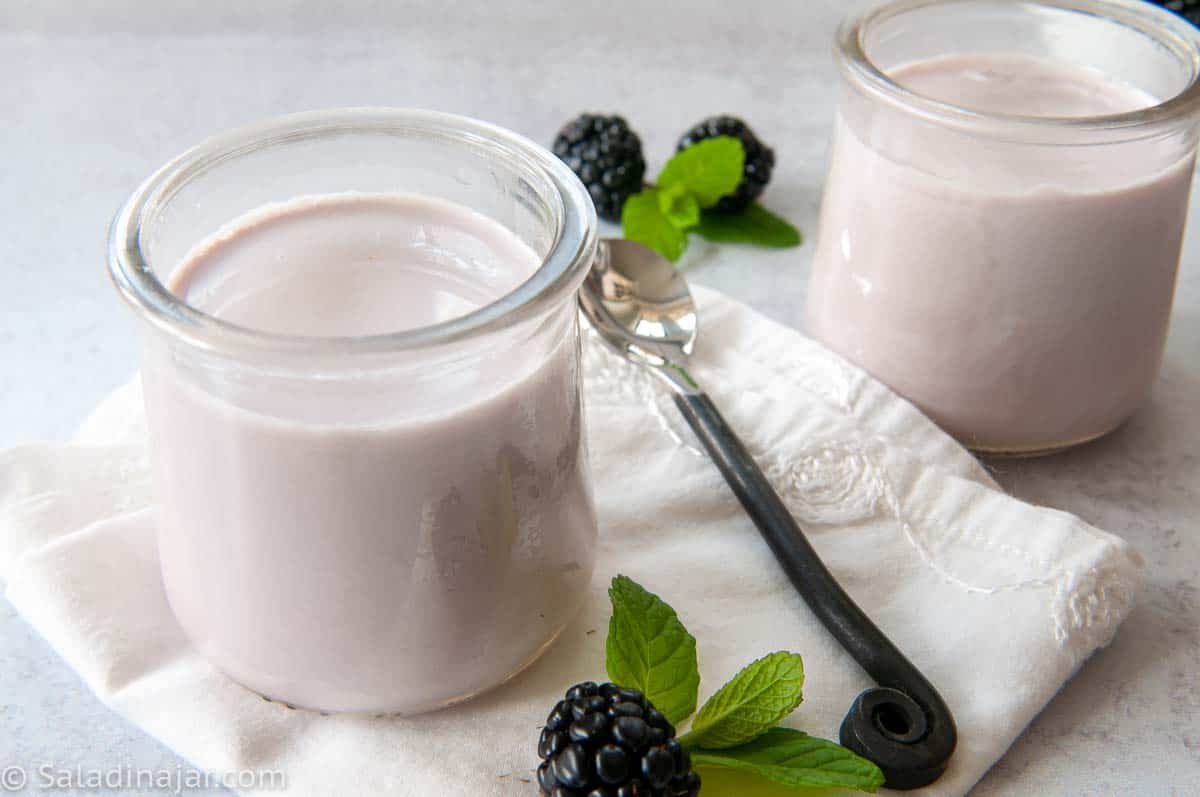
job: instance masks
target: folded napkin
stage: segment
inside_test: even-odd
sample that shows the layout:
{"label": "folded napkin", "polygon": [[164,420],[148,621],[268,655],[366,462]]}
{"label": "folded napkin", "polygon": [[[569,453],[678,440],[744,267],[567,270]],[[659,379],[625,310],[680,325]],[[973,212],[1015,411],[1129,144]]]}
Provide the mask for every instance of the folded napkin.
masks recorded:
{"label": "folded napkin", "polygon": [[[109,706],[198,766],[213,772],[282,771],[291,795],[532,795],[537,730],[560,693],[575,681],[603,678],[608,582],[624,572],[670,602],[698,641],[702,700],[747,662],[772,650],[795,650],[806,660],[805,701],[787,724],[833,739],[850,700],[872,683],[811,615],[653,377],[615,357],[590,335],[585,345],[587,420],[601,535],[591,598],[582,615],[543,659],[514,681],[464,705],[417,717],[326,716],[266,701],[222,676],[190,647],[171,615],[160,585],[140,395],[134,383],[100,404],[71,445],[25,445],[0,454],[0,566],[10,600]],[[962,795],[982,776],[1091,652],[1108,642],[1131,607],[1142,563],[1128,544],[1063,512],[1030,506],[1001,493],[978,462],[904,400],[816,343],[712,291],[697,290],[703,323],[693,369],[766,471],[830,568],[861,606],[938,687],[959,723],[959,746],[946,774],[923,794]]]}

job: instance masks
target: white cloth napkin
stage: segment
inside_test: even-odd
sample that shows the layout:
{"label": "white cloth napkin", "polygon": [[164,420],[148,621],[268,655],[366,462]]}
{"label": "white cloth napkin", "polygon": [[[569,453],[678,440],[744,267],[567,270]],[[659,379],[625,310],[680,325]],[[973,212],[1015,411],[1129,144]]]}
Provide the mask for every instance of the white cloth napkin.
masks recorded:
{"label": "white cloth napkin", "polygon": [[[73,443],[25,445],[0,454],[0,567],[11,602],[77,671],[106,704],[198,766],[213,772],[282,771],[291,795],[532,795],[538,728],[557,697],[574,681],[603,678],[608,583],[617,572],[629,575],[670,602],[698,641],[702,700],[747,662],[772,650],[795,650],[806,660],[805,701],[787,724],[833,739],[851,699],[871,682],[810,615],[744,513],[652,377],[612,356],[591,335],[585,346],[587,421],[602,538],[591,598],[582,616],[538,664],[509,684],[458,707],[417,717],[324,716],[265,701],[224,677],[190,648],[170,612],[160,587],[140,396],[135,383],[100,404]],[[972,457],[905,401],[816,343],[714,292],[700,290],[702,331],[693,370],[760,462],[845,588],[937,686],[955,714],[961,739],[947,774],[923,793],[961,796],[982,776],[1090,653],[1108,642],[1132,605],[1142,561],[1126,543],[1063,512],[1031,506],[1004,495]]]}

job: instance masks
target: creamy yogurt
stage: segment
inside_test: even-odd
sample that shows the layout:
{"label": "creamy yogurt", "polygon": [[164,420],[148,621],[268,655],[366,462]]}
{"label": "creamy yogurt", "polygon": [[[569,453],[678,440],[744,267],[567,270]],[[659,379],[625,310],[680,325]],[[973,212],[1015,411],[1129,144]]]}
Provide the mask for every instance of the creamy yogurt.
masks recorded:
{"label": "creamy yogurt", "polygon": [[[318,376],[239,379],[237,365],[222,361],[212,368],[173,356],[170,343],[149,340],[144,377],[159,498],[160,552],[167,595],[183,629],[207,657],[236,680],[266,696],[321,710],[419,711],[454,702],[501,682],[535,658],[577,612],[591,578],[596,530],[582,431],[574,306],[561,312],[549,348],[526,344],[465,353],[433,366],[414,354],[391,376],[325,382]],[[254,211],[193,248],[169,278],[170,291],[204,312],[243,327],[285,335],[349,337],[380,334],[443,322],[484,306],[528,279],[541,264],[535,252],[501,224],[457,205],[423,196],[346,194],[306,197]]]}
{"label": "creamy yogurt", "polygon": [[[1119,148],[1027,146],[970,136],[882,111],[867,122],[837,119],[806,314],[809,332],[913,401],[950,432],[975,448],[1009,451],[1046,450],[1097,436],[1116,426],[1144,399],[1160,364],[1172,301],[1194,158],[1162,159],[1172,146],[1153,139],[1122,144]],[[919,96],[990,115],[1080,117],[1121,113],[1153,105],[1157,99],[1087,68],[1041,57],[980,53],[932,57],[888,71],[890,79]]]}

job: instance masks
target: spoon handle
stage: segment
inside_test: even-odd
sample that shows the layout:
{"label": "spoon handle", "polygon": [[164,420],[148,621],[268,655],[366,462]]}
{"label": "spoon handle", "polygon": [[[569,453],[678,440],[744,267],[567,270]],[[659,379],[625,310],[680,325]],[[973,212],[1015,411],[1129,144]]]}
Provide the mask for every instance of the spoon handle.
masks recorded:
{"label": "spoon handle", "polygon": [[705,393],[675,393],[675,402],[776,556],[782,567],[810,609],[857,662],[879,685],[856,697],[841,727],[840,743],[877,764],[884,773],[888,788],[916,789],[936,780],[945,770],[956,743],[956,728],[951,712],[934,687],[849,597],[825,566],[748,451]]}

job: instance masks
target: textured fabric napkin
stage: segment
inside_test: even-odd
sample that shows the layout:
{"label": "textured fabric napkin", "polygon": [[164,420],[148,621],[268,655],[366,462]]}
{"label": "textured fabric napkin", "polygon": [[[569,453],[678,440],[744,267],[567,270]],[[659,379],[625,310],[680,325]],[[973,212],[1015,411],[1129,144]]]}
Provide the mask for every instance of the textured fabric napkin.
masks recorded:
{"label": "textured fabric napkin", "polygon": [[[578,680],[603,678],[608,581],[620,571],[669,600],[698,641],[702,700],[751,659],[780,648],[802,653],[806,663],[805,701],[787,724],[833,739],[850,700],[871,682],[810,615],[712,465],[651,377],[615,357],[590,335],[585,347],[587,420],[602,539],[590,603],[545,658],[513,682],[458,707],[417,717],[325,716],[265,701],[224,677],[190,648],[169,611],[159,580],[140,395],[135,382],[100,404],[71,445],[25,445],[0,454],[0,567],[10,600],[108,705],[198,766],[217,773],[250,769],[283,771],[290,794],[531,795],[538,727],[562,690]],[[938,687],[957,719],[961,741],[946,775],[923,794],[960,795],[970,789],[1089,654],[1108,642],[1132,606],[1141,560],[1125,542],[1060,511],[1026,505],[1002,493],[969,454],[888,389],[810,340],[710,291],[697,291],[703,323],[693,370],[745,440],[844,587]]]}

